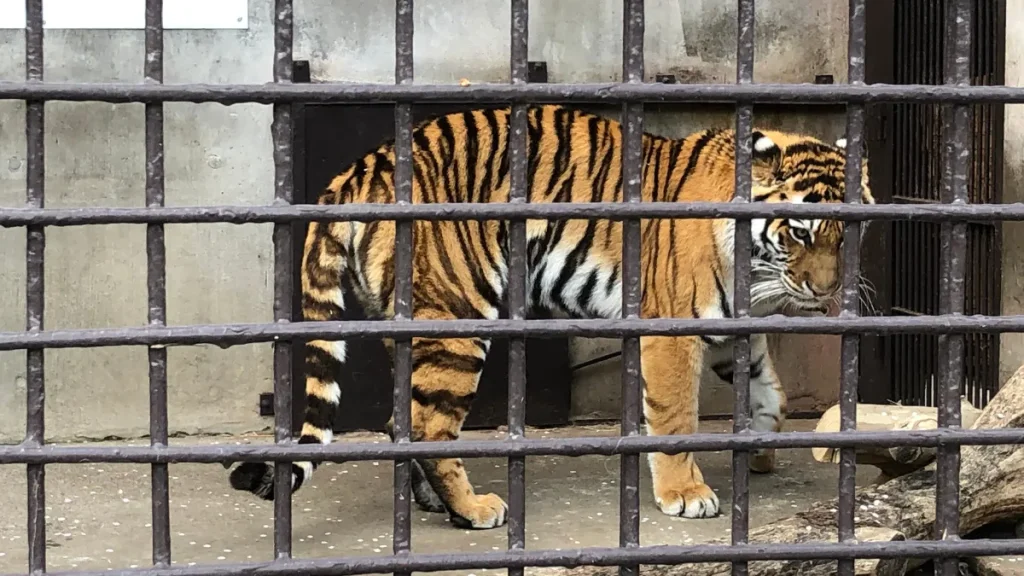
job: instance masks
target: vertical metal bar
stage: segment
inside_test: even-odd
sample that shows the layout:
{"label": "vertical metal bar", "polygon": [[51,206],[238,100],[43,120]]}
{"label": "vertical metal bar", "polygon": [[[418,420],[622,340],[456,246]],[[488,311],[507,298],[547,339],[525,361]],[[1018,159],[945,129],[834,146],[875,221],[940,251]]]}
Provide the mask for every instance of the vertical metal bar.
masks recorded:
{"label": "vertical metal bar", "polygon": [[[529,203],[528,176],[528,105],[516,104],[511,107],[509,153],[510,179],[510,202],[514,204]],[[525,338],[509,338],[508,413],[508,439],[513,440],[525,438],[526,354]],[[526,315],[526,256],[527,244],[525,219],[510,222],[508,302],[510,319],[524,319]],[[508,550],[525,550],[525,457],[508,458],[509,505],[508,528]],[[528,80],[528,28],[529,0],[511,0],[510,73],[513,85],[525,85]],[[509,568],[508,576],[522,576],[525,571],[521,568]]]}
{"label": "vertical metal bar", "polygon": [[[44,204],[45,157],[44,140],[44,101],[28,101],[26,116],[27,160],[26,194],[27,207],[42,208]],[[28,464],[27,471],[29,573],[44,573],[46,568],[45,523],[45,469],[43,464]],[[26,254],[27,279],[26,292],[26,328],[30,331],[42,331],[44,320],[44,268],[45,230],[43,226],[28,226]],[[44,350],[27,350],[27,398],[26,445],[41,446],[45,438],[45,413]],[[26,81],[42,81],[44,64],[43,39],[42,0],[26,0]]]}
{"label": "vertical metal bar", "polygon": [[[845,202],[855,204],[862,202],[861,175],[865,113],[863,104],[848,104],[846,130]],[[841,377],[840,392],[841,430],[855,430],[859,380],[859,334],[843,334],[841,342]],[[859,315],[860,241],[861,222],[849,221],[844,224],[843,258],[842,316],[854,317]],[[854,539],[854,524],[856,465],[854,448],[842,448],[840,454],[838,537],[840,542],[848,542]],[[848,60],[848,84],[863,85],[865,78],[866,14],[865,0],[849,0]],[[854,576],[854,560],[848,559],[838,561],[838,576]]]}
{"label": "vertical metal bar", "polygon": [[[962,204],[968,202],[968,176],[970,165],[970,105],[954,104],[944,119],[944,157],[942,179],[942,202]],[[939,336],[938,426],[959,428],[961,424],[960,392],[963,368],[964,341],[962,333]],[[941,312],[947,314],[963,314],[967,224],[963,222],[943,222],[941,226],[942,241]],[[959,540],[959,496],[960,446],[940,446],[937,457],[936,514],[935,537],[942,540]],[[951,0],[946,16],[945,84],[963,86],[970,85],[970,67],[972,16],[972,0]],[[936,563],[936,574],[951,576],[958,574],[958,561],[953,558]]]}
{"label": "vertical metal bar", "polygon": [[[393,399],[394,443],[409,443],[411,436],[411,406],[412,338],[395,339],[395,361]],[[396,224],[394,313],[396,320],[413,320],[412,286],[413,222],[400,222]],[[395,170],[396,204],[411,204],[413,171],[412,156],[412,110],[410,104],[398,104],[395,113],[395,146],[396,166]],[[411,462],[407,460],[396,460],[394,466],[393,550],[396,555],[408,553],[411,546]],[[411,84],[414,76],[413,44],[414,23],[413,0],[396,0],[395,67],[395,83],[400,84]]]}
{"label": "vertical metal bar", "polygon": [[[293,200],[293,150],[291,103],[274,104],[272,129],[275,169],[275,202],[291,204]],[[273,236],[275,263],[274,319],[278,322],[290,322],[292,318],[292,274],[293,252],[291,226],[287,223],[277,223],[274,227]],[[275,441],[280,444],[290,443],[292,434],[291,342],[278,341],[274,343],[274,375]],[[274,528],[275,557],[279,559],[290,558],[292,551],[292,474],[290,462],[280,462],[275,467],[274,502],[275,523]],[[292,79],[293,21],[293,0],[275,0],[275,47],[273,73],[275,83],[290,83]]]}
{"label": "vertical metal bar", "polygon": [[[748,103],[739,103],[737,107],[735,133],[735,181],[734,202],[750,202],[752,182],[752,142],[753,106]],[[749,317],[750,301],[752,239],[750,220],[736,220],[734,239],[734,283],[733,306],[735,318]],[[734,545],[748,542],[749,524],[749,451],[734,450],[732,454],[732,499],[731,537]],[[750,429],[750,336],[740,336],[735,340],[733,375],[734,401],[733,432],[742,432]],[[753,83],[755,26],[755,0],[738,0],[737,33],[737,84]],[[733,576],[742,576],[748,573],[748,562],[732,562]]]}
{"label": "vertical metal bar", "polygon": [[[643,103],[628,103],[623,106],[623,148],[622,163],[623,201],[629,203],[642,202],[642,145],[644,113]],[[622,275],[622,317],[627,318],[639,318],[641,299],[641,232],[639,219],[628,219],[623,222]],[[633,337],[623,339],[622,351],[623,367],[621,436],[636,436],[640,434],[641,382],[640,338]],[[620,530],[619,547],[638,548],[640,539],[639,498],[639,455],[622,455],[620,461]],[[644,76],[644,0],[624,0],[622,75],[625,83],[642,83]],[[635,576],[639,574],[639,565],[620,567],[620,576]]]}
{"label": "vertical metal bar", "polygon": [[[155,102],[145,104],[146,174],[146,207],[162,207],[164,203],[164,126],[163,103]],[[149,224],[147,228],[148,323],[154,326],[166,326],[166,268],[164,228],[162,224]],[[170,566],[171,544],[170,529],[168,464],[152,464],[151,500],[152,510],[153,542],[152,559],[155,566]],[[168,441],[167,378],[167,352],[165,347],[150,347],[148,351],[150,395],[150,426],[151,446],[166,446]],[[163,0],[146,0],[145,51],[144,73],[146,83],[163,83]]]}

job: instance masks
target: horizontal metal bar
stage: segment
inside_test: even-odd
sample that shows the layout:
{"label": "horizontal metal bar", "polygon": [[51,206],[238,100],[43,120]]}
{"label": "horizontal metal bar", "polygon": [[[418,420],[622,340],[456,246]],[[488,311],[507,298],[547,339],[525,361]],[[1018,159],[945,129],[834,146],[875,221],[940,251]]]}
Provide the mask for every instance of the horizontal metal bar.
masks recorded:
{"label": "horizontal metal bar", "polygon": [[910,333],[928,334],[1024,332],[1024,315],[988,316],[941,315],[906,317],[791,317],[773,315],[766,317],[711,319],[671,318],[629,319],[431,320],[394,321],[385,320],[256,324],[226,324],[57,330],[30,332],[0,332],[0,351],[27,349],[96,347],[142,345],[180,345],[213,344],[224,347],[286,339],[363,339],[389,337],[407,338],[428,335],[441,338],[494,337],[559,337],[618,338],[634,336],[737,335],[762,333],[841,334],[887,334]]}
{"label": "horizontal metal bar", "polygon": [[153,463],[289,462],[298,461],[336,462],[420,458],[460,458],[551,456],[621,455],[660,452],[667,454],[732,450],[811,448],[836,448],[917,446],[924,447],[967,445],[983,446],[1024,444],[1024,429],[1010,428],[986,429],[941,429],[878,431],[697,433],[686,435],[592,437],[483,440],[464,440],[408,443],[336,442],[328,445],[308,444],[211,445],[203,446],[116,446],[0,445],[0,464]]}
{"label": "horizontal metal bar", "polygon": [[865,558],[945,558],[961,556],[1011,556],[1024,554],[1024,540],[975,539],[960,541],[910,541],[838,543],[818,542],[770,545],[761,543],[734,545],[655,546],[638,548],[588,548],[561,550],[515,551],[458,554],[446,553],[423,554],[419,553],[397,556],[365,556],[300,560],[290,559],[269,562],[162,568],[145,568],[101,571],[47,572],[52,576],[288,576],[295,574],[333,576],[354,574],[532,567],[618,566],[631,564],[668,565],[731,561],[860,559]]}
{"label": "horizontal metal bar", "polygon": [[146,224],[223,223],[240,224],[306,221],[457,220],[513,219],[520,218],[557,220],[580,219],[673,218],[711,219],[716,218],[817,218],[850,221],[883,220],[948,221],[954,220],[991,221],[1024,221],[1024,203],[992,204],[875,204],[809,203],[649,202],[641,203],[603,202],[583,203],[501,203],[371,204],[266,206],[243,206],[87,208],[0,208],[0,227],[21,227],[29,225],[70,226],[105,224]]}
{"label": "horizontal metal bar", "polygon": [[754,103],[927,102],[986,103],[1024,103],[1024,87],[927,85],[912,84],[828,85],[806,84],[675,84],[649,83],[511,84],[488,83],[465,86],[446,84],[395,85],[389,84],[327,83],[279,84],[176,84],[151,85],[118,83],[0,82],[0,100],[100,101],[114,103],[155,102],[217,102],[222,104],[300,102],[313,103],[448,102],[507,103],[595,102],[612,103],[635,102]]}

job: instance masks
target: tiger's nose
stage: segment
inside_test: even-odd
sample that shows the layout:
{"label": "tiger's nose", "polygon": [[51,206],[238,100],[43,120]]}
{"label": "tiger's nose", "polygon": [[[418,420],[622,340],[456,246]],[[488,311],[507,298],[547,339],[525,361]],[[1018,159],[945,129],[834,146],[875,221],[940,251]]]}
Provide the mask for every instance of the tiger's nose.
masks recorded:
{"label": "tiger's nose", "polygon": [[839,277],[834,277],[823,282],[805,281],[805,287],[816,297],[824,297],[834,294],[839,288]]}

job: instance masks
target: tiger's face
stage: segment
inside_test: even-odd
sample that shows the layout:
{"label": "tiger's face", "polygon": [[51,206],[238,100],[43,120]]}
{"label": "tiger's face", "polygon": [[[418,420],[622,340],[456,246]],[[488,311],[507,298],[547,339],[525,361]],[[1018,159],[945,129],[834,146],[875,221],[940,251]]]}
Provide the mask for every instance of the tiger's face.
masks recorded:
{"label": "tiger's face", "polygon": [[[830,304],[838,300],[843,280],[843,259],[842,250],[844,222],[837,220],[781,218],[771,220],[755,219],[751,222],[754,250],[751,305],[816,314],[826,314]],[[752,200],[763,202],[816,203],[820,202],[843,203],[845,189],[845,140],[839,140],[833,146],[805,136],[778,132],[754,132],[753,185]],[[862,203],[874,204],[868,182],[867,158],[862,160]]]}

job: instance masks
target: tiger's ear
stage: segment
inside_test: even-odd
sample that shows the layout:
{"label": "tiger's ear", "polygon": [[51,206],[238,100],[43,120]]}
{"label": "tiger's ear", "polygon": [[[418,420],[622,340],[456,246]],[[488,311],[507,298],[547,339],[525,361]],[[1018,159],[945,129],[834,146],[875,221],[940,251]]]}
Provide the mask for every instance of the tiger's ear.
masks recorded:
{"label": "tiger's ear", "polygon": [[[845,151],[847,147],[847,139],[845,136],[840,138],[835,141],[834,146],[840,149]],[[862,139],[862,143],[861,147],[862,153],[862,158],[866,159],[868,155],[868,147],[866,139]]]}
{"label": "tiger's ear", "polygon": [[755,130],[752,134],[752,159],[755,167],[766,168],[774,172],[781,165],[782,157],[782,149],[771,138],[759,131]]}

